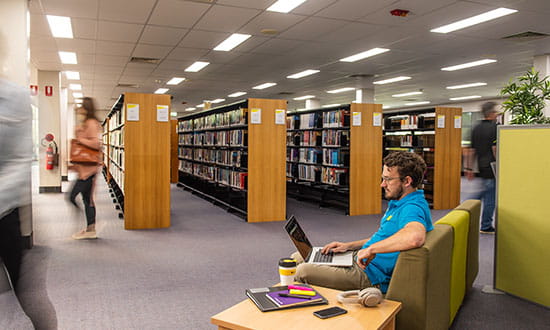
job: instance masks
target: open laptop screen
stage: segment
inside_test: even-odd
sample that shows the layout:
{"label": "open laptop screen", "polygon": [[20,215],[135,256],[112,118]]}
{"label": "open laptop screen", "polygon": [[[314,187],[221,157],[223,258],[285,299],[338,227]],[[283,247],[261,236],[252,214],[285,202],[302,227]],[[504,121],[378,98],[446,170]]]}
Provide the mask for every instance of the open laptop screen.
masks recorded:
{"label": "open laptop screen", "polygon": [[307,238],[304,232],[293,215],[289,219],[285,225],[285,229],[301,255],[305,261],[307,261],[312,249],[312,245]]}

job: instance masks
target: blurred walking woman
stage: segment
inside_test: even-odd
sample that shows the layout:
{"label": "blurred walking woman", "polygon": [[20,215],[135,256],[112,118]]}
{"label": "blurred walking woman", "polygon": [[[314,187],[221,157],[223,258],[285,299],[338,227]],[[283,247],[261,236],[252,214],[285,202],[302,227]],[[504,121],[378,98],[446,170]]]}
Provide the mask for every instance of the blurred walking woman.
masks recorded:
{"label": "blurred walking woman", "polygon": [[[78,174],[78,178],[73,187],[69,197],[70,201],[73,205],[77,206],[75,199],[80,193],[84,203],[87,227],[71,236],[74,239],[97,239],[95,227],[96,217],[96,211],[93,197],[95,182],[95,178],[100,166],[96,164],[75,164],[74,169]],[[95,114],[96,111],[93,99],[89,97],[85,97],[82,101],[82,107],[76,109],[78,116],[82,118],[82,124],[75,128],[75,138],[82,144],[94,149],[101,149],[101,140],[102,128]]]}

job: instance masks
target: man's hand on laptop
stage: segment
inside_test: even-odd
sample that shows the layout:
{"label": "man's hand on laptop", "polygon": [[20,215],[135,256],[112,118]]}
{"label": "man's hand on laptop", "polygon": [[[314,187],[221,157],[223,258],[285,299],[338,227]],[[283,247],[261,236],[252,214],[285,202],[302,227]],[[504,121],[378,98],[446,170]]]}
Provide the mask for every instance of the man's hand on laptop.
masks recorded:
{"label": "man's hand on laptop", "polygon": [[372,252],[370,247],[368,247],[358,251],[357,256],[357,262],[359,266],[361,269],[365,269],[368,264],[372,261],[376,255],[377,254]]}
{"label": "man's hand on laptop", "polygon": [[335,241],[324,246],[322,250],[321,249],[321,253],[326,254],[333,252],[331,253],[342,253],[348,251],[350,247],[349,244],[350,243],[346,243]]}

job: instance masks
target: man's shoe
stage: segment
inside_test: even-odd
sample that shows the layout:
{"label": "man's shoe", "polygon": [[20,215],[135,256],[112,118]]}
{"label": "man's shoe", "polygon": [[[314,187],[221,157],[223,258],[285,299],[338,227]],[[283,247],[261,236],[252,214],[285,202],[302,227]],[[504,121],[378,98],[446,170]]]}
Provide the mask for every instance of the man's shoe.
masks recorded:
{"label": "man's shoe", "polygon": [[97,236],[95,231],[89,231],[83,230],[79,232],[72,235],[72,238],[76,240],[91,239],[97,239]]}
{"label": "man's shoe", "polygon": [[480,233],[487,234],[495,234],[495,228],[493,227],[491,227],[486,229],[482,229],[481,228]]}

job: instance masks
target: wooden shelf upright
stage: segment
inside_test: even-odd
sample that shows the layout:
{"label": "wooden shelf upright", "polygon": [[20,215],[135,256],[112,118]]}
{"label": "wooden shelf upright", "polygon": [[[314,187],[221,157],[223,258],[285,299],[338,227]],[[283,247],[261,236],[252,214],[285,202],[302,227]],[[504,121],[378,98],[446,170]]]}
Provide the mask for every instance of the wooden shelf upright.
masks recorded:
{"label": "wooden shelf upright", "polygon": [[[243,217],[249,222],[282,221],[286,220],[285,151],[285,130],[286,100],[255,99],[251,98],[231,104],[210,109],[178,119],[178,131],[179,185]],[[275,124],[276,113],[283,123]],[[261,117],[259,124],[254,120]]]}
{"label": "wooden shelf upright", "polygon": [[114,191],[121,209],[124,213],[125,229],[139,229],[162,228],[170,226],[170,123],[169,119],[170,107],[170,95],[126,93],[121,96],[108,115],[109,139],[109,153],[108,170],[112,178],[109,183]]}

